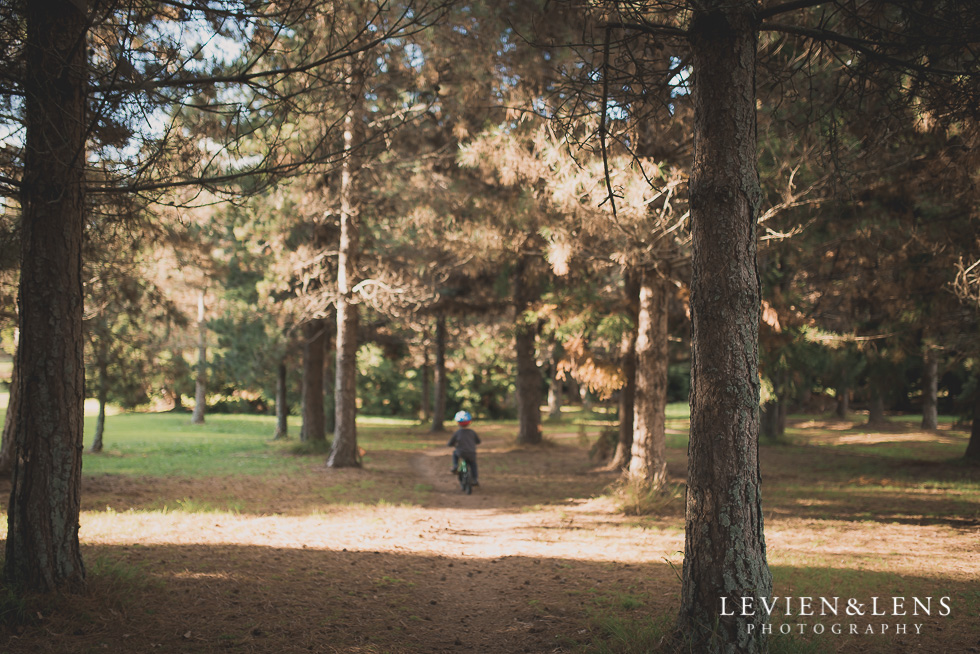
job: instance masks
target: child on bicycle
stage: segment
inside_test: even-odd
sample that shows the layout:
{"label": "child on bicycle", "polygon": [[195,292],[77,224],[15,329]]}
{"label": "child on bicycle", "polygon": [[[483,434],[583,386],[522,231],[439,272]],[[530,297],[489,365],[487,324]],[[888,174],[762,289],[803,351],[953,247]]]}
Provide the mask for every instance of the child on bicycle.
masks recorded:
{"label": "child on bicycle", "polygon": [[476,447],[481,441],[475,431],[469,428],[472,418],[469,412],[464,410],[459,412],[454,416],[459,428],[448,441],[447,446],[454,446],[451,472],[455,473],[460,459],[463,458],[469,465],[472,471],[473,485],[478,485],[478,470],[476,458]]}

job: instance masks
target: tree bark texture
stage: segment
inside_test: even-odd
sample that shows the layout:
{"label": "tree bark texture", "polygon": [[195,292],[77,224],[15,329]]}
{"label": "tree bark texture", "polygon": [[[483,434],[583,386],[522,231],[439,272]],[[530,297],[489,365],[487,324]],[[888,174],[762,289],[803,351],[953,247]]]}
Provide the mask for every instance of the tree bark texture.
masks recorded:
{"label": "tree bark texture", "polygon": [[85,574],[78,539],[83,436],[84,372],[82,253],[85,206],[83,184],[86,136],[87,18],[71,0],[39,0],[25,3],[26,25],[25,105],[26,133],[21,194],[22,216],[21,276],[19,292],[20,340],[17,355],[17,418],[14,430],[14,457],[4,572],[7,583],[33,591],[72,590],[83,585]]}
{"label": "tree bark texture", "polygon": [[528,278],[527,269],[529,265],[528,255],[522,255],[518,263],[514,276],[515,330],[515,345],[517,372],[516,387],[518,418],[518,442],[524,444],[539,444],[542,440],[540,407],[542,377],[536,361],[537,322],[527,322],[525,314],[535,298],[534,282]]}
{"label": "tree bark texture", "polygon": [[336,313],[337,325],[336,349],[335,418],[334,440],[327,462],[328,467],[354,467],[359,465],[356,425],[356,393],[359,310],[354,291],[359,251],[359,223],[357,205],[360,192],[360,159],[355,150],[361,146],[364,138],[362,110],[363,102],[363,77],[359,74],[351,77],[352,92],[356,94],[354,105],[346,115],[344,125],[344,143],[346,154],[341,172],[340,209],[340,239],[338,251],[338,268]]}
{"label": "tree bark texture", "polygon": [[304,325],[303,369],[302,390],[303,395],[302,406],[301,442],[326,442],[324,404],[324,343],[327,338],[325,321],[320,319],[310,321]]}
{"label": "tree bark texture", "polygon": [[447,345],[446,317],[440,314],[437,318],[435,344],[436,348],[435,357],[435,385],[433,403],[431,432],[436,433],[445,431],[444,422],[446,410],[447,392],[447,373],[445,360]]}
{"label": "tree bark texture", "polygon": [[198,360],[196,377],[195,404],[191,423],[196,424],[205,424],[207,373],[207,326],[205,318],[205,292],[202,291],[199,297],[198,306]]}
{"label": "tree bark texture", "polygon": [[927,346],[924,355],[923,389],[922,429],[934,430],[938,428],[938,377],[939,359],[937,349]]}
{"label": "tree bark texture", "polygon": [[721,597],[734,606],[738,597],[770,597],[772,582],[766,560],[758,447],[760,396],[758,334],[762,298],[757,266],[757,221],[761,198],[756,159],[756,3],[752,0],[707,0],[694,4],[689,32],[692,54],[695,150],[690,185],[692,236],[692,281],[691,286],[692,354],[691,421],[682,594],[678,634],[697,652],[762,652],[767,648],[761,625],[769,619],[762,609],[750,615],[721,616]]}
{"label": "tree bark texture", "polygon": [[666,443],[666,408],[668,373],[668,305],[667,282],[654,270],[647,269],[642,273],[639,297],[636,348],[636,386],[634,402],[633,440],[628,472],[630,478],[655,489],[663,487],[667,480]]}
{"label": "tree bark texture", "polygon": [[279,362],[277,369],[276,402],[276,425],[274,439],[279,440],[288,439],[288,418],[289,414],[288,397],[287,370],[286,360],[284,356]]}

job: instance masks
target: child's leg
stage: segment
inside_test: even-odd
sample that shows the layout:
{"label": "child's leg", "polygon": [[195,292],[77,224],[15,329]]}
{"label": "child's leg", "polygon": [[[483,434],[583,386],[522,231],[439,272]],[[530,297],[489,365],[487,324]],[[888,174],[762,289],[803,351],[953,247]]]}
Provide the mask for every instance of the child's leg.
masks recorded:
{"label": "child's leg", "polygon": [[452,464],[451,471],[454,472],[458,469],[459,456],[458,452],[454,450],[452,456]]}

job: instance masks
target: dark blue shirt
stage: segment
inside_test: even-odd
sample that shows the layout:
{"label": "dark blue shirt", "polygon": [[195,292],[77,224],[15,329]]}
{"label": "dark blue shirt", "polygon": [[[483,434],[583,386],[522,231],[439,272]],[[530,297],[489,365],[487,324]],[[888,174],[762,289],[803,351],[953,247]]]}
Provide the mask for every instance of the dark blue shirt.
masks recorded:
{"label": "dark blue shirt", "polygon": [[455,446],[456,450],[462,454],[476,455],[476,446],[481,442],[476,432],[468,428],[461,428],[454,433],[446,445],[451,446]]}

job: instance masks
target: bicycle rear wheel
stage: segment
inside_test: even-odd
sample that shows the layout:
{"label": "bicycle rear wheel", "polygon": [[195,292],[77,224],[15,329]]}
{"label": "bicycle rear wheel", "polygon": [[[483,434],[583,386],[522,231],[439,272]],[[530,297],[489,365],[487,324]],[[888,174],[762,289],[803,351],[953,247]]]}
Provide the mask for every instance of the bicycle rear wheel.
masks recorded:
{"label": "bicycle rear wheel", "polygon": [[459,471],[458,476],[461,489],[465,494],[472,494],[472,478],[469,466],[465,461],[461,460],[459,466]]}

